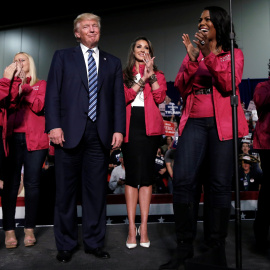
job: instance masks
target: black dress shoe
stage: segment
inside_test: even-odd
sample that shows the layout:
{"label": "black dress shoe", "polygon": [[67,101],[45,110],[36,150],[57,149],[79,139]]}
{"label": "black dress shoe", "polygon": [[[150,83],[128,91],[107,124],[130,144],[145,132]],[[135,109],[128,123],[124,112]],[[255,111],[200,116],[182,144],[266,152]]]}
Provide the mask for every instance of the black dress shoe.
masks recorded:
{"label": "black dress shoe", "polygon": [[104,251],[100,248],[95,248],[97,249],[89,250],[85,250],[85,253],[90,254],[92,254],[96,256],[97,258],[106,259],[110,258],[110,257],[109,253]]}
{"label": "black dress shoe", "polygon": [[62,251],[58,251],[58,253],[56,257],[58,261],[65,263],[69,262],[71,260],[72,256],[72,252],[71,251],[67,251],[66,250]]}

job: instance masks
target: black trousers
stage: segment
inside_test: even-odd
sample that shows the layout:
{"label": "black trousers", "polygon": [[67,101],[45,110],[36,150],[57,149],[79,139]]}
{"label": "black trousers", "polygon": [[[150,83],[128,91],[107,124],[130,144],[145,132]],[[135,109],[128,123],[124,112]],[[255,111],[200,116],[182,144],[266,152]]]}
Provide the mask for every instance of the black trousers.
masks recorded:
{"label": "black trousers", "polygon": [[65,149],[60,147],[56,147],[55,152],[56,191],[56,199],[54,219],[54,228],[56,244],[58,250],[72,250],[78,245],[77,211],[78,193],[81,200],[82,208],[82,231],[84,247],[87,251],[104,245],[104,241],[106,229],[106,205],[107,183],[107,173],[109,158],[109,149],[105,149],[100,141],[95,123],[88,119],[83,138],[77,147],[72,149]]}

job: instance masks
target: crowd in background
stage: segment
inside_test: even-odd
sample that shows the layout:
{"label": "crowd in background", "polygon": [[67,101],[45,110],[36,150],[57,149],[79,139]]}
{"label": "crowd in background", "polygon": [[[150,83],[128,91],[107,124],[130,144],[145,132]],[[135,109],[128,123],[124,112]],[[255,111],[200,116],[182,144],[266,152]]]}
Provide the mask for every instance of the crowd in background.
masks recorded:
{"label": "crowd in background", "polygon": [[[258,118],[256,108],[255,110],[253,101],[251,99],[251,106],[244,110],[244,104],[242,104],[249,127],[249,135],[239,141],[239,147],[238,151],[239,157],[238,163],[239,167],[239,175],[238,179],[240,184],[240,191],[259,191],[262,178],[262,172],[260,162],[260,156],[258,151],[253,149],[253,134]],[[175,127],[174,136],[162,136],[157,152],[155,162],[155,182],[153,188],[153,194],[172,194],[172,189],[174,154],[176,148],[178,137],[177,126],[177,122],[180,117],[172,115],[170,116],[163,116],[164,121],[169,121],[173,123]],[[116,148],[118,149],[111,150],[108,171],[108,194],[124,194],[125,180],[125,171],[123,155],[122,156],[121,148]],[[54,156],[48,151],[46,159],[43,165],[43,174],[47,174],[46,169],[54,170]],[[18,195],[22,198],[24,195],[23,178],[24,173],[22,168],[22,179]],[[167,95],[163,105],[174,104]],[[121,178],[116,172],[120,170],[122,171]],[[114,169],[118,167],[113,174],[111,178]]]}
{"label": "crowd in background", "polygon": [[[239,168],[238,178],[240,191],[259,191],[263,175],[260,163],[260,156],[258,151],[253,149],[253,135],[257,120],[258,120],[257,111],[252,99],[246,110],[244,102],[241,105],[244,111],[249,128],[249,134],[239,141],[239,146],[238,150],[239,158],[238,162]],[[161,138],[155,161],[155,182],[153,186],[153,193],[158,194],[172,194],[173,190],[172,184],[173,178],[173,172],[174,156],[178,138],[178,125],[181,115],[165,114],[165,105],[173,105],[181,107],[181,100],[173,102],[169,96],[166,96],[165,101],[161,104],[159,106],[164,121],[170,121],[174,125],[174,130],[172,131],[173,135],[167,136],[165,135]],[[117,185],[112,185],[110,182],[112,172],[115,167],[122,167],[124,171],[124,161],[122,156],[121,158],[121,149],[119,148],[111,152],[111,156],[108,171],[108,194],[124,194],[124,186],[125,184],[122,180],[118,181]],[[115,174],[114,176],[114,183],[115,181]],[[235,177],[231,180],[234,181]]]}

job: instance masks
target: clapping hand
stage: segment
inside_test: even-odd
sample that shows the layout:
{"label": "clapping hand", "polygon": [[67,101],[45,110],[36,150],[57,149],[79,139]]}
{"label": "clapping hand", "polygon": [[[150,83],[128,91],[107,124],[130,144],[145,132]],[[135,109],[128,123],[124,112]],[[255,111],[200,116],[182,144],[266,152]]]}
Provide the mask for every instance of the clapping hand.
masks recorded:
{"label": "clapping hand", "polygon": [[144,58],[143,60],[145,64],[144,76],[147,78],[149,78],[153,73],[154,75],[153,65],[154,67],[154,61],[155,57],[151,58],[150,54],[148,53],[146,53]]}
{"label": "clapping hand", "polygon": [[21,85],[22,85],[26,84],[26,80],[27,81],[25,72],[22,68],[22,64],[19,62],[15,63],[17,64],[17,71],[15,75],[16,76],[18,76],[22,81]]}
{"label": "clapping hand", "polygon": [[198,46],[194,47],[190,40],[189,36],[188,34],[183,34],[182,36],[184,46],[185,45],[187,53],[188,53],[190,60],[194,62],[198,60],[197,59],[199,55],[200,50]]}
{"label": "clapping hand", "polygon": [[[14,76],[14,73],[15,74],[15,77],[16,75],[17,74],[16,69],[16,63],[13,63],[11,64],[5,68],[4,72],[3,77],[11,80]],[[16,74],[15,73],[15,72],[16,72]]]}

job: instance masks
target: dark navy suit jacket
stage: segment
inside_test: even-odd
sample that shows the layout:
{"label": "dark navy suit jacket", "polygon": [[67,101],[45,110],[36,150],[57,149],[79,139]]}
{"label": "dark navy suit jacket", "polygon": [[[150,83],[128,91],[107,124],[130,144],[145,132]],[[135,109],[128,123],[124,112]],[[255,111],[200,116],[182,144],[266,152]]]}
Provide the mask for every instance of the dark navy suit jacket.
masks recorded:
{"label": "dark navy suit jacket", "polygon": [[[77,146],[83,136],[88,116],[88,81],[85,63],[81,48],[78,46],[74,48],[65,49],[56,51],[54,55],[48,76],[45,103],[46,133],[52,129],[57,128],[62,128],[64,132],[64,148],[73,148]],[[125,102],[121,61],[116,57],[99,49],[98,91],[97,102],[97,118],[96,122],[99,136],[103,144],[107,148],[111,148],[112,137],[114,132],[119,132],[125,135],[125,123],[126,121]]]}

